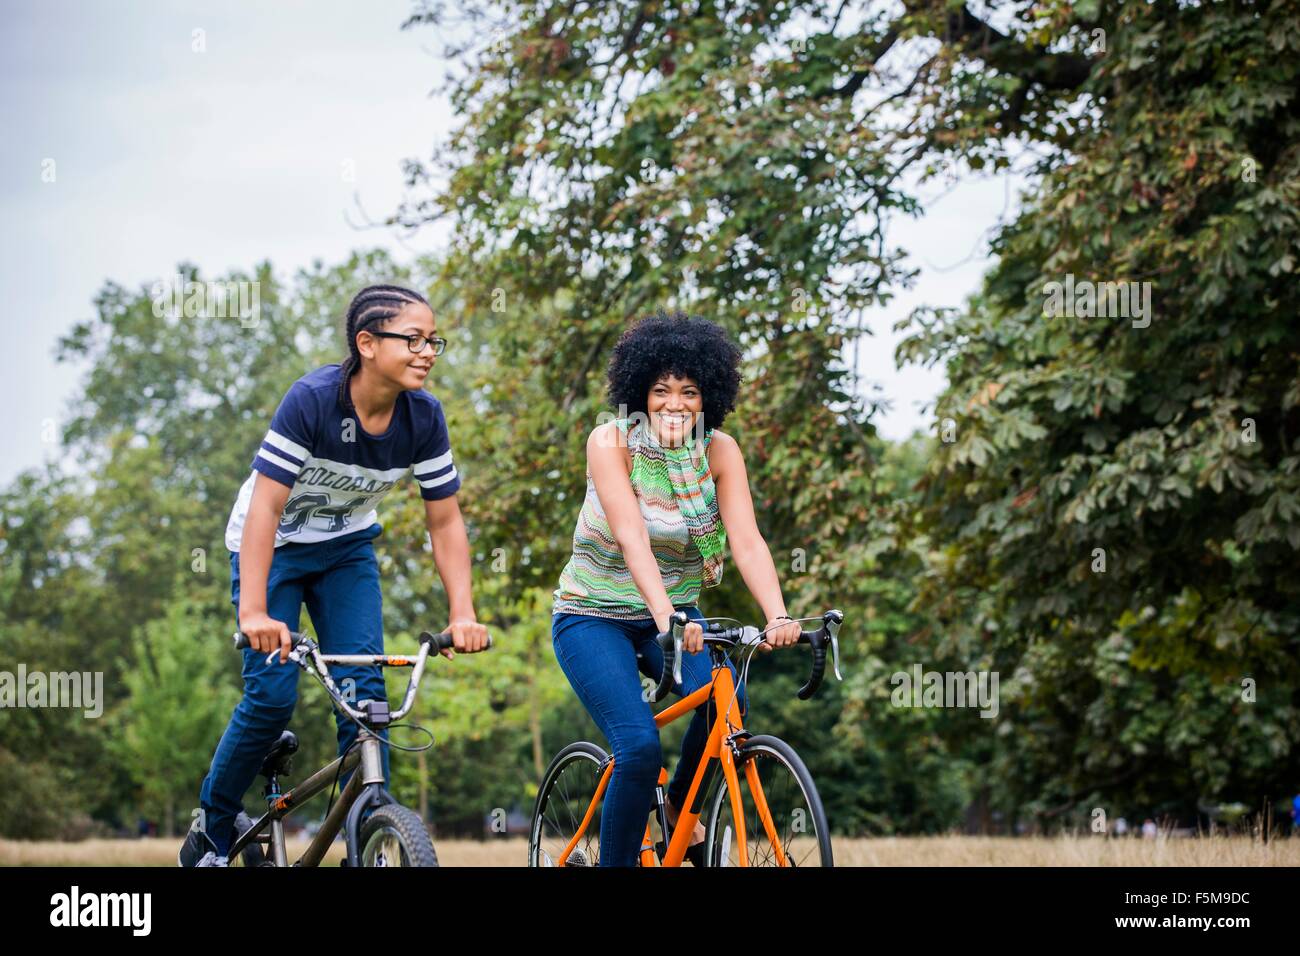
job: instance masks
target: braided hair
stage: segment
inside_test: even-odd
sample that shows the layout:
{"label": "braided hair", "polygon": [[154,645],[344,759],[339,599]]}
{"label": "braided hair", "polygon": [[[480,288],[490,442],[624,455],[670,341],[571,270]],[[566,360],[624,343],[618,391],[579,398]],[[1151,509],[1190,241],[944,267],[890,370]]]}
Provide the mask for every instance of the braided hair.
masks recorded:
{"label": "braided hair", "polygon": [[345,323],[345,333],[349,354],[341,364],[341,373],[338,398],[340,404],[347,412],[355,412],[348,387],[351,378],[360,368],[361,356],[355,339],[358,333],[377,323],[386,324],[400,313],[407,305],[422,304],[428,307],[428,301],[416,291],[393,285],[373,285],[364,288],[353,298],[348,308]]}

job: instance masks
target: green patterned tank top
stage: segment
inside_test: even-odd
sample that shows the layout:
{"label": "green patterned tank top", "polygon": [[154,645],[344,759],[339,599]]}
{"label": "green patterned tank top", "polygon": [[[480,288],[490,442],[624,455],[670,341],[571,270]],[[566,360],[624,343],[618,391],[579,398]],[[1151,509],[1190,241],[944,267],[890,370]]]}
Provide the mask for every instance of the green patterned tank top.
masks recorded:
{"label": "green patterned tank top", "polygon": [[[628,418],[615,423],[625,436],[632,461],[631,481],[667,594],[674,605],[697,605],[701,588],[715,586],[721,581],[725,532],[719,516],[715,485],[708,466],[707,449],[713,435],[710,428],[699,442],[689,435],[682,447],[662,447],[647,422],[641,419],[629,428]],[[562,571],[554,594],[553,613],[572,613],[623,619],[644,619],[652,616],[632,577],[608,523],[588,469],[586,494],[575,527],[572,556]]]}

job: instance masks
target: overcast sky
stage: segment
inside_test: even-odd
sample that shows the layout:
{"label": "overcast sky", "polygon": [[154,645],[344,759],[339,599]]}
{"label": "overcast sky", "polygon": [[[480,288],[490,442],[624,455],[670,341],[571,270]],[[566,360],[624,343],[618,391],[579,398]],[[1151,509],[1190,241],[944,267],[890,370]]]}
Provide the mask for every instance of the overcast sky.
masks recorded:
{"label": "overcast sky", "polygon": [[[447,102],[429,94],[445,74],[437,39],[428,27],[399,31],[411,1],[299,2],[249,0],[88,3],[10,1],[0,39],[1,201],[4,214],[0,268],[6,348],[0,351],[1,483],[61,451],[42,425],[63,421],[80,370],[54,363],[57,337],[93,314],[92,297],[107,279],[131,288],[173,275],[178,261],[193,261],[208,278],[269,258],[284,278],[316,259],[333,264],[361,246],[386,246],[400,261],[436,248],[445,234],[430,229],[404,241],[383,230],[358,230],[354,193],[375,220],[392,213],[402,199],[401,159],[429,156],[433,143],[453,125]],[[895,368],[893,323],[917,304],[959,305],[988,266],[981,238],[1005,206],[1003,183],[965,184],[933,204],[923,220],[899,223],[892,238],[906,246],[923,272],[918,288],[869,318],[875,335],[862,346],[859,369],[865,380],[879,382],[896,407],[876,423],[886,437],[899,438],[930,425],[920,406],[933,400],[943,384],[941,372]],[[355,182],[346,182],[341,171],[347,159],[355,166]],[[195,30],[202,30],[203,52],[194,51]],[[54,182],[42,181],[53,159]]]}

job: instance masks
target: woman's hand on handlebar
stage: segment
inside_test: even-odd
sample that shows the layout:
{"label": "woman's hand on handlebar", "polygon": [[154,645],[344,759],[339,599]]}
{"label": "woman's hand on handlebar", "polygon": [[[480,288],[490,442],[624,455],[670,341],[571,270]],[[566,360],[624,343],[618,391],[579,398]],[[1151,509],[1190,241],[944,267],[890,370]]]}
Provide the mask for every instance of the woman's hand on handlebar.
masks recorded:
{"label": "woman's hand on handlebar", "polygon": [[695,621],[690,621],[684,629],[683,647],[684,653],[699,653],[704,646],[702,625]]}
{"label": "woman's hand on handlebar", "polygon": [[792,646],[798,642],[802,634],[801,625],[783,616],[768,620],[764,630],[764,643],[760,646],[760,650],[765,653],[769,653],[776,647]]}
{"label": "woman's hand on handlebar", "polygon": [[454,659],[455,652],[473,653],[485,650],[488,646],[488,632],[486,626],[474,620],[464,619],[450,621],[446,630],[450,631],[455,649],[447,648],[439,652],[448,659]]}
{"label": "woman's hand on handlebar", "polygon": [[288,626],[283,622],[271,619],[266,612],[241,613],[239,621],[240,631],[248,637],[251,648],[256,651],[269,654],[279,650],[281,663],[285,663],[292,648],[292,642]]}
{"label": "woman's hand on handlebar", "polygon": [[[697,622],[692,620],[685,627],[683,631],[683,653],[697,653],[703,649],[703,627]],[[661,620],[656,617],[656,625],[661,635],[671,633],[671,617],[665,617]]]}

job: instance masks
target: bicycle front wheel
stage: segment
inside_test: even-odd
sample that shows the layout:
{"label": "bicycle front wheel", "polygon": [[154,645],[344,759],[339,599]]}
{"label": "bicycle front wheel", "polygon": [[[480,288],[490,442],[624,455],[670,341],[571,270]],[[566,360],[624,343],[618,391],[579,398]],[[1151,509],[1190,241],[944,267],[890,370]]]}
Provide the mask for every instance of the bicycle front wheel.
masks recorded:
{"label": "bicycle front wheel", "polygon": [[[593,803],[608,756],[599,746],[588,742],[576,742],[565,747],[552,761],[544,775],[530,827],[528,865],[536,867],[564,866],[579,867],[596,867],[599,862],[600,808],[596,807],[584,829],[582,823]],[[577,840],[562,865],[560,859],[576,835]]]}
{"label": "bicycle front wheel", "polygon": [[743,864],[752,867],[832,867],[833,861],[828,823],[817,789],[803,761],[787,743],[773,736],[759,735],[748,738],[742,745],[736,763],[741,815],[735,817],[730,789],[724,777],[719,785],[706,823],[705,859],[708,866],[741,866],[740,843],[742,834],[747,857]]}
{"label": "bicycle front wheel", "polygon": [[359,861],[361,867],[438,867],[438,863],[432,841],[421,817],[414,811],[396,804],[386,804],[375,809],[361,826],[359,837]]}

